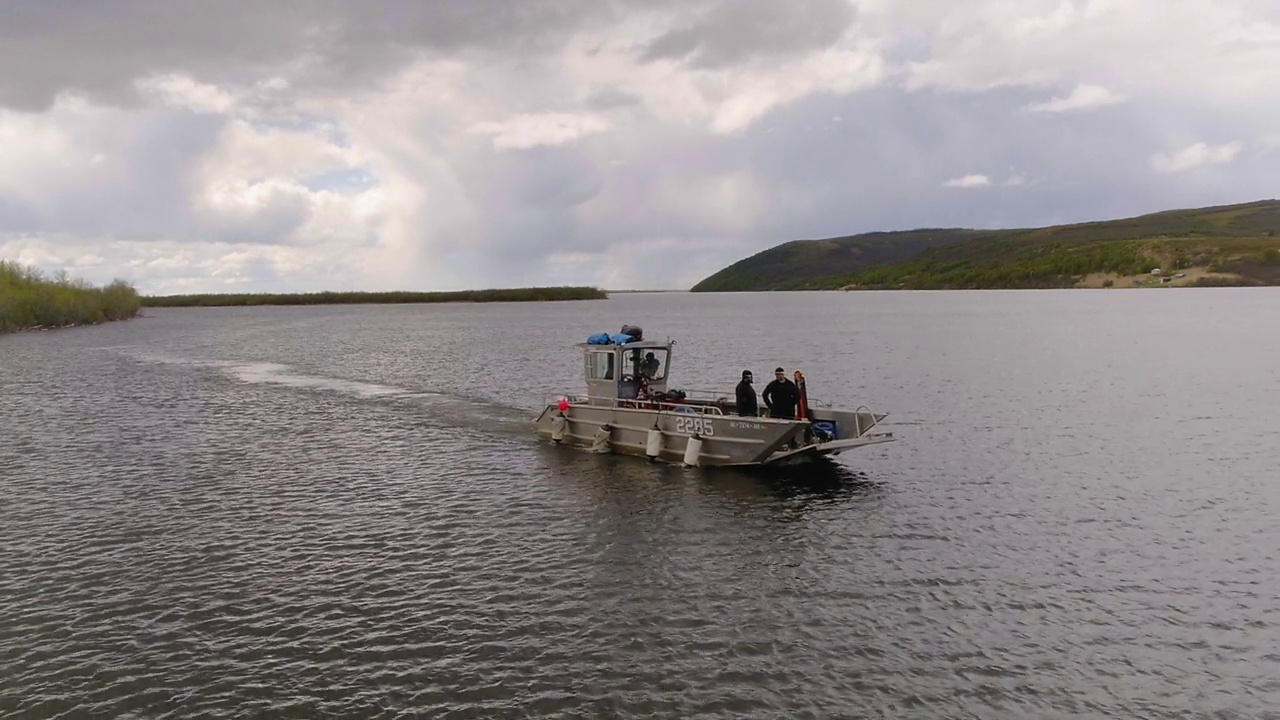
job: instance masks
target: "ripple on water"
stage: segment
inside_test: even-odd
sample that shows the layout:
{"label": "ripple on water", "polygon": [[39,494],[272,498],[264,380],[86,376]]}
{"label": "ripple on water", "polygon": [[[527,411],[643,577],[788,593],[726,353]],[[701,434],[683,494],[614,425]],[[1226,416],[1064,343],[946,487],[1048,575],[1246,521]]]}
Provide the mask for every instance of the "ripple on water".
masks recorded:
{"label": "ripple on water", "polygon": [[[1163,306],[1197,295],[1163,293],[1137,322],[1093,307],[1095,296],[1001,295],[873,294],[754,298],[635,296],[580,306],[366,308],[158,311],[146,322],[3,339],[0,423],[0,715],[18,717],[529,717],[1265,717],[1280,701],[1280,614],[1273,472],[1280,460],[1268,433],[1280,420],[1261,392],[1277,349],[1270,336],[1211,317],[1202,323],[1205,346],[1249,348],[1228,358],[1161,344],[1197,306]],[[673,336],[701,339],[677,356],[682,382],[715,388],[737,373],[743,337],[759,345],[746,366],[799,365],[828,399],[890,408],[903,441],[826,468],[767,474],[684,469],[538,446],[526,423],[558,381],[576,382],[570,330],[650,314]],[[1199,395],[1198,378],[1236,377]],[[1235,295],[1254,318],[1279,318]],[[1097,364],[1103,348],[1133,348]]]}

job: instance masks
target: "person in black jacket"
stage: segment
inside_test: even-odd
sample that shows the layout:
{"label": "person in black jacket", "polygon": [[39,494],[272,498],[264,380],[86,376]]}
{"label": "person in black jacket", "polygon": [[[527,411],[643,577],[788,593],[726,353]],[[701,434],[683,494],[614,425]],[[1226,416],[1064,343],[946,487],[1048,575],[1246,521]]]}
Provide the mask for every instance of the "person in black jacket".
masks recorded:
{"label": "person in black jacket", "polygon": [[775,379],[768,384],[762,394],[762,398],[769,409],[770,417],[776,418],[795,419],[798,399],[798,390],[794,382],[786,378],[784,368],[778,367],[775,371]]}
{"label": "person in black jacket", "polygon": [[739,416],[758,417],[758,407],[756,394],[752,386],[753,376],[749,370],[743,370],[742,379],[736,388],[736,408]]}

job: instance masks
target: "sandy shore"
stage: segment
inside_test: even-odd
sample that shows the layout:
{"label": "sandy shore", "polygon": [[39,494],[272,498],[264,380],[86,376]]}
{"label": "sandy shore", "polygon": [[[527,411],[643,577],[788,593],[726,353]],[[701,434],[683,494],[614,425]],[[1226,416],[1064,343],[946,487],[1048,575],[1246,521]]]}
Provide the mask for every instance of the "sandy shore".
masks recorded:
{"label": "sandy shore", "polygon": [[1107,280],[1112,281],[1114,288],[1174,286],[1193,286],[1198,279],[1206,277],[1211,278],[1234,279],[1239,277],[1229,273],[1219,273],[1211,272],[1202,267],[1193,267],[1182,270],[1173,271],[1175,275],[1180,274],[1184,277],[1174,277],[1167,283],[1162,282],[1162,277],[1148,274],[1123,276],[1113,273],[1095,273],[1088,275],[1075,286],[1082,288],[1102,288]]}

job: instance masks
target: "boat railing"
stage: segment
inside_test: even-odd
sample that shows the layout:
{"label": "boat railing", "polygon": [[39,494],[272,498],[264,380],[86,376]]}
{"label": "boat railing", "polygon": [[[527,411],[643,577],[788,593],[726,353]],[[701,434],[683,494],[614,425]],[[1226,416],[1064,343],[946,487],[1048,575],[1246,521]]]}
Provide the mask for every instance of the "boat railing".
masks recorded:
{"label": "boat railing", "polygon": [[718,392],[710,390],[698,389],[688,389],[682,388],[678,391],[685,393],[686,399],[706,403],[732,403],[732,398],[724,392]]}
{"label": "boat railing", "polygon": [[595,407],[613,407],[621,409],[655,410],[663,412],[671,412],[710,415],[725,415],[724,410],[712,401],[691,397],[687,394],[683,401],[661,401],[650,399],[629,399],[565,394],[548,397],[547,405],[557,405],[562,398],[571,405],[583,405]]}
{"label": "boat railing", "polygon": [[[875,414],[870,408],[865,405],[859,405],[854,411],[854,421],[856,433],[856,437],[861,437],[878,424]],[[864,410],[871,423],[865,427],[862,427],[862,417]]]}

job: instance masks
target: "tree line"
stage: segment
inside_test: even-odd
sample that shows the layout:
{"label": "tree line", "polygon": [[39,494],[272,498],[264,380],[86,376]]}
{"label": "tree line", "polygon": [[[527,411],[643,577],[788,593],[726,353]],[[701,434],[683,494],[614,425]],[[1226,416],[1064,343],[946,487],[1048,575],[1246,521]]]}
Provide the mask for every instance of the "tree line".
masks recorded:
{"label": "tree line", "polygon": [[0,333],[45,327],[61,327],[92,324],[135,317],[141,305],[141,297],[130,284],[122,280],[116,280],[102,287],[96,287],[86,281],[71,278],[64,272],[48,277],[36,269],[14,262],[0,261]]}
{"label": "tree line", "polygon": [[197,294],[162,296],[149,296],[142,298],[143,304],[150,307],[203,307],[228,306],[421,303],[464,302],[514,302],[604,299],[609,296],[602,290],[591,287],[544,287],[454,291],[422,292],[395,291],[391,292],[321,292],[311,293]]}
{"label": "tree line", "polygon": [[852,286],[865,288],[948,289],[1007,288],[1040,288],[1071,287],[1083,276],[1093,273],[1113,273],[1123,276],[1144,274],[1159,266],[1159,261],[1145,252],[1139,242],[1102,242],[1082,245],[1071,245],[1055,243],[1022,248],[1013,255],[990,259],[942,259],[926,257],[908,262],[878,267],[830,279],[822,285],[829,288]]}

